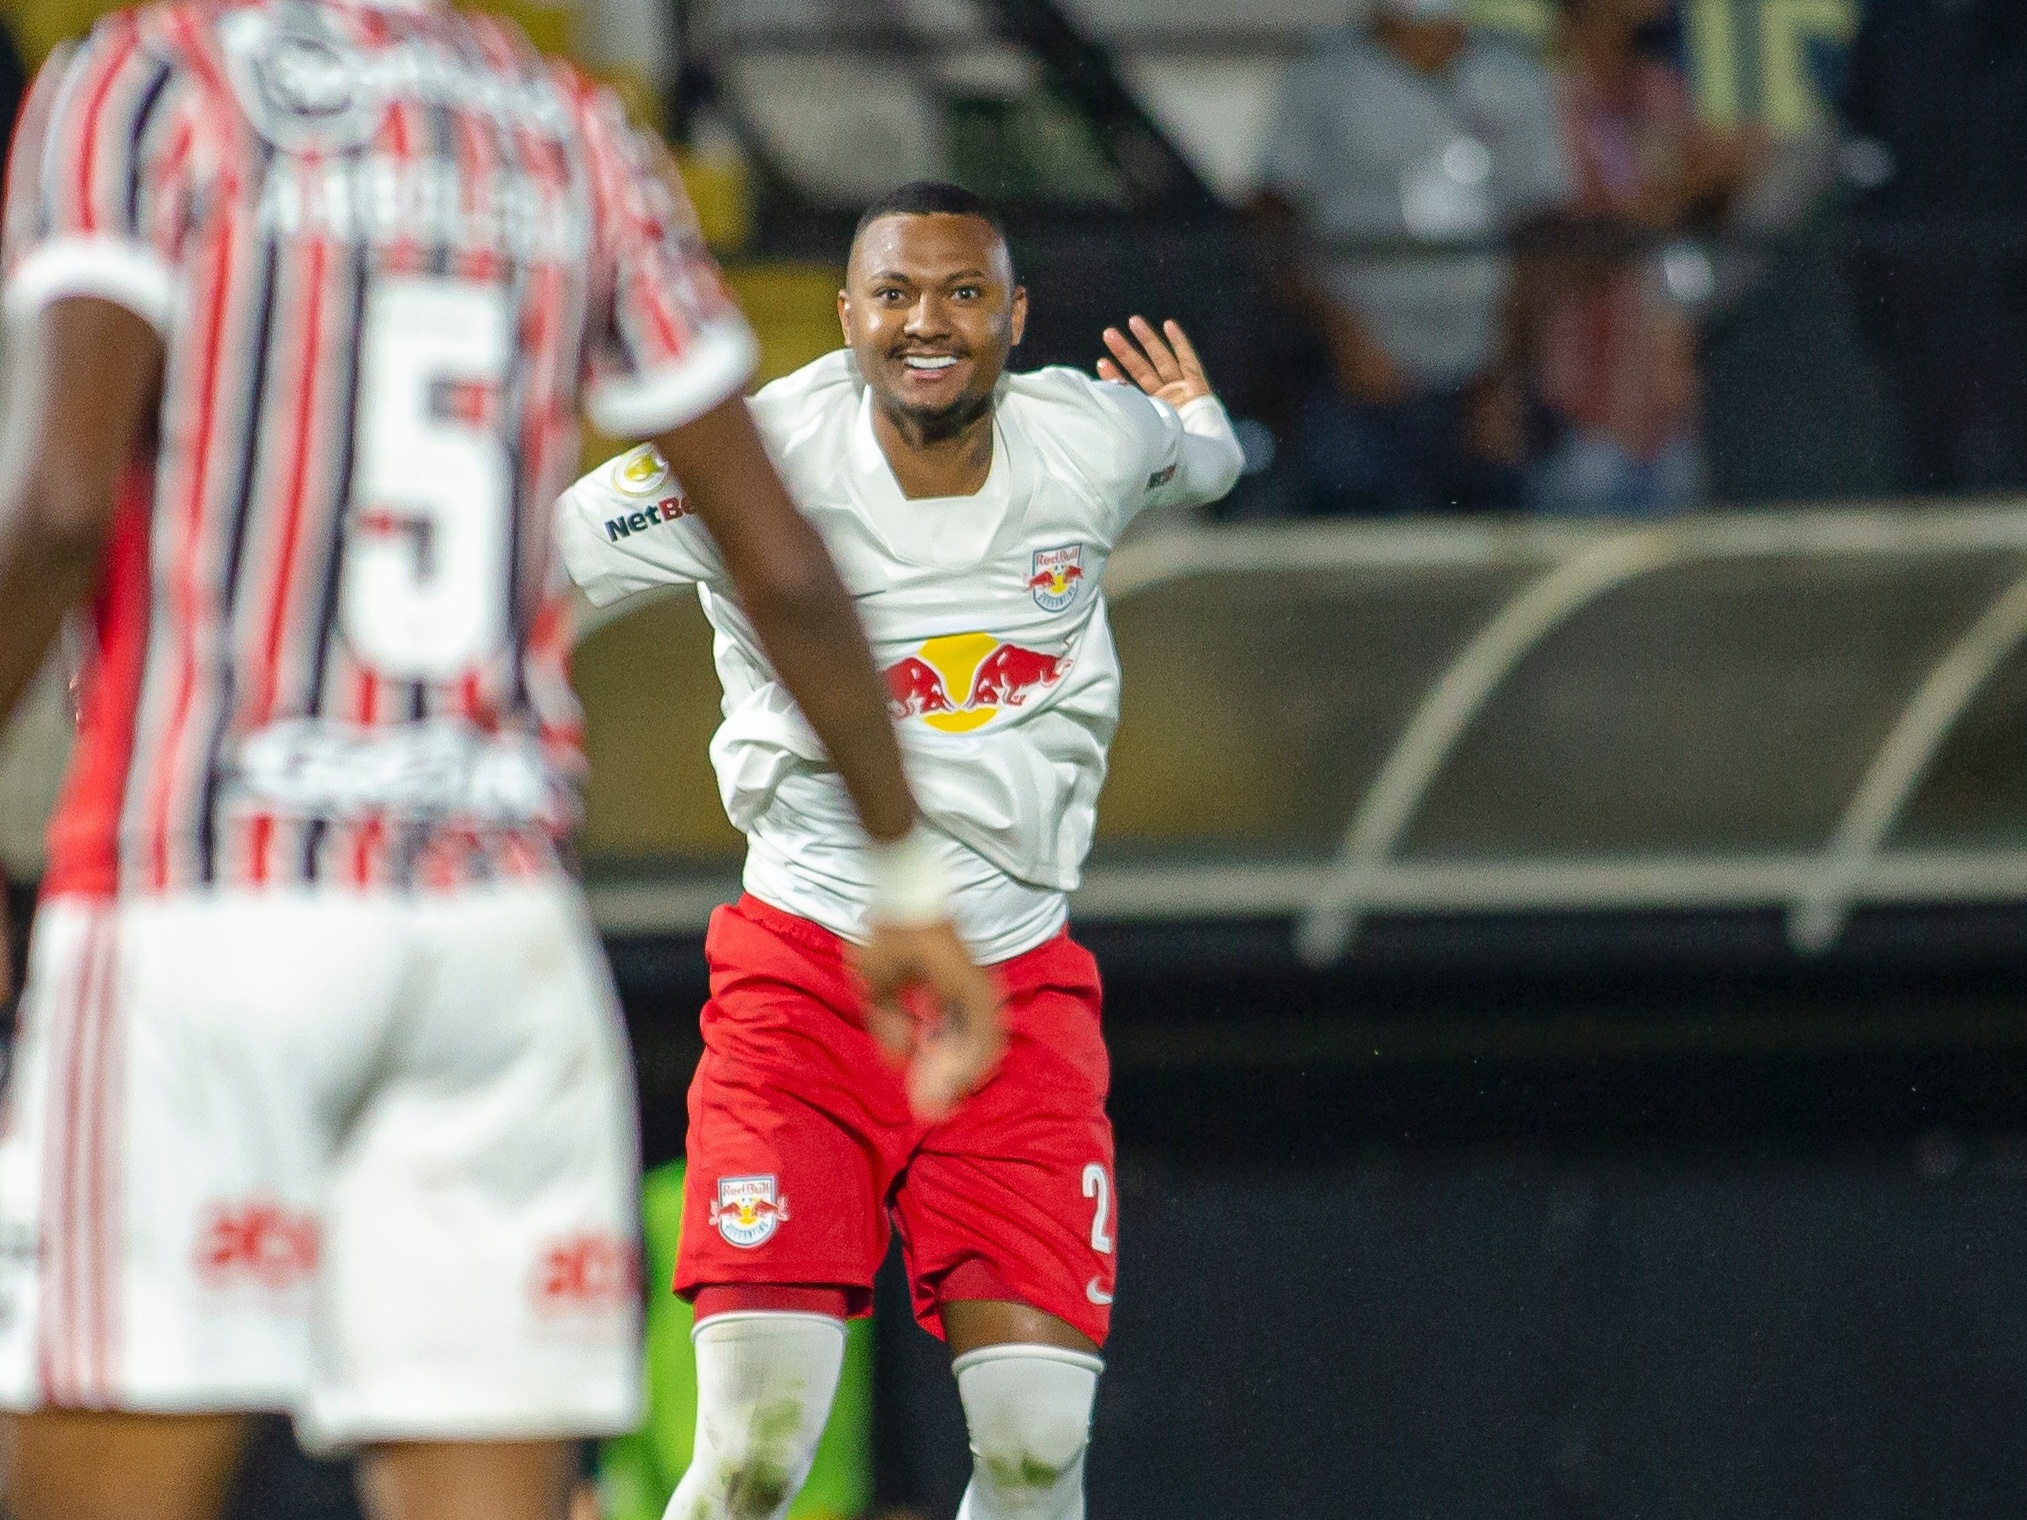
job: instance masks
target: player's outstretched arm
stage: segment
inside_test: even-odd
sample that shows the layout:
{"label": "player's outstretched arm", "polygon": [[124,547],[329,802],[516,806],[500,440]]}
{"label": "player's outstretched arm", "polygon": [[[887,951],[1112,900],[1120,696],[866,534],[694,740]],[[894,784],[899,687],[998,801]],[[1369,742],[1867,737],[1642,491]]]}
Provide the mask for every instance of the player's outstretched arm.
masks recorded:
{"label": "player's outstretched arm", "polygon": [[[12,446],[0,472],[0,730],[4,728],[56,642],[64,616],[93,590],[115,505],[118,479],[155,409],[164,350],[154,328],[124,307],[93,297],[54,301],[13,335],[11,389],[17,409]],[[0,899],[0,999],[13,985],[4,899]]]}
{"label": "player's outstretched arm", "polygon": [[[897,1056],[913,1055],[909,1094],[919,1114],[937,1116],[986,1079],[999,1057],[1003,1041],[994,986],[969,958],[950,921],[940,858],[920,832],[886,701],[852,601],[817,533],[797,509],[774,468],[745,403],[737,396],[656,442],[715,540],[743,610],[762,642],[775,671],[817,734],[857,805],[866,831],[875,843],[877,882],[871,937],[858,958],[874,1002],[874,1031]],[[916,1047],[914,1022],[898,1004],[901,993],[914,984],[929,989],[944,1017]]]}

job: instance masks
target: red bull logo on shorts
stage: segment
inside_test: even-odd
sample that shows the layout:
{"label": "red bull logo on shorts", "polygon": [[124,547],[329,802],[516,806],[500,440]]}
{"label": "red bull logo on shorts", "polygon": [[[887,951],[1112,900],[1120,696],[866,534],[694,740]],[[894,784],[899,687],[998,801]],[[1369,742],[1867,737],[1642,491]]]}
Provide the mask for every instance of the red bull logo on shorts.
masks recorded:
{"label": "red bull logo on shorts", "polygon": [[1048,612],[1061,612],[1073,603],[1084,574],[1081,564],[1081,543],[1036,551],[1033,556],[1032,573],[1029,586],[1036,603]]}
{"label": "red bull logo on shorts", "polygon": [[712,1210],[713,1223],[728,1243],[742,1249],[755,1248],[765,1243],[789,1217],[787,1200],[779,1194],[776,1176],[765,1176],[719,1178],[715,1205]]}
{"label": "red bull logo on shorts", "polygon": [[1005,643],[987,633],[970,633],[934,638],[884,672],[894,719],[918,717],[929,726],[950,733],[973,731],[992,721],[1002,710],[1018,708],[1061,681],[1073,664],[1069,654],[1053,655]]}

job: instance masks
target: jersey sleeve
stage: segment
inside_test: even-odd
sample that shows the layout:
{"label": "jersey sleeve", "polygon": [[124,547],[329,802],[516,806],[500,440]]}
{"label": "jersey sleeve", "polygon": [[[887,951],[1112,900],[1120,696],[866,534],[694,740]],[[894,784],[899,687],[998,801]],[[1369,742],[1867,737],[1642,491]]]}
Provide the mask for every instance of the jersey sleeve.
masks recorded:
{"label": "jersey sleeve", "polygon": [[599,467],[567,490],[557,503],[557,537],[569,575],[594,605],[603,606],[652,587],[695,582],[718,583],[726,579],[718,549],[653,446],[644,444]]}
{"label": "jersey sleeve", "polygon": [[758,363],[758,344],[706,247],[693,208],[649,169],[641,147],[610,91],[599,90],[586,96],[582,115],[594,198],[597,301],[587,343],[583,387],[587,416],[610,437],[645,440],[680,426],[741,391]]}
{"label": "jersey sleeve", "polygon": [[6,192],[4,301],[9,317],[29,316],[57,298],[92,295],[126,307],[166,334],[171,325],[199,192],[203,124],[188,66],[149,37],[137,12],[107,16],[81,44],[54,52],[40,71],[23,107],[12,150]]}
{"label": "jersey sleeve", "polygon": [[1092,392],[1111,415],[1123,445],[1118,454],[1125,472],[1118,489],[1121,514],[1115,530],[1121,530],[1140,512],[1152,506],[1205,506],[1227,495],[1241,474],[1245,457],[1223,407],[1215,396],[1200,397],[1179,411],[1127,385],[1091,381]]}

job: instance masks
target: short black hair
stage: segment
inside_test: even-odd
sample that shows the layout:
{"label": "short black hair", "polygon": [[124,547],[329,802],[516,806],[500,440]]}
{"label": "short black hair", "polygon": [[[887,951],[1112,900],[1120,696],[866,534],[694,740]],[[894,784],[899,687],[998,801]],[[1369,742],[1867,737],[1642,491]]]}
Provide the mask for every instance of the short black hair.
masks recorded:
{"label": "short black hair", "polygon": [[872,222],[892,215],[952,215],[972,217],[985,221],[1002,241],[1006,240],[1005,228],[998,212],[985,198],[957,184],[940,181],[921,180],[907,183],[888,193],[866,209],[855,228],[854,241]]}

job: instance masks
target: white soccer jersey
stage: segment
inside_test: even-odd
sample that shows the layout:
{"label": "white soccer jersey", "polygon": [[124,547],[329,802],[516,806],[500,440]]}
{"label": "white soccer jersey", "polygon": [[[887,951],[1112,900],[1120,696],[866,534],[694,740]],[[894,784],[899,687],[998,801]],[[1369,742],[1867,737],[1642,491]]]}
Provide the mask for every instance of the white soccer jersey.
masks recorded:
{"label": "white soccer jersey", "polygon": [[[1090,843],[1119,701],[1119,670],[1099,585],[1119,534],[1145,506],[1212,502],[1234,485],[1243,457],[1220,403],[1206,397],[1177,412],[1137,391],[1060,367],[1003,378],[997,397],[993,461],[986,485],[970,498],[905,499],[872,430],[872,395],[842,349],[761,390],[751,407],[790,488],[821,534],[855,600],[889,691],[912,784],[926,818],[946,839],[959,928],[982,961],[1000,961],[1040,944],[1061,928]],[[750,841],[744,883],[754,895],[851,938],[862,938],[872,882],[864,836],[844,786],[769,664],[736,602],[716,547],[651,449],[635,449],[580,480],[559,502],[559,533],[570,574],[599,606],[653,586],[694,581],[714,630],[725,717],[710,747],[727,815]]]}

